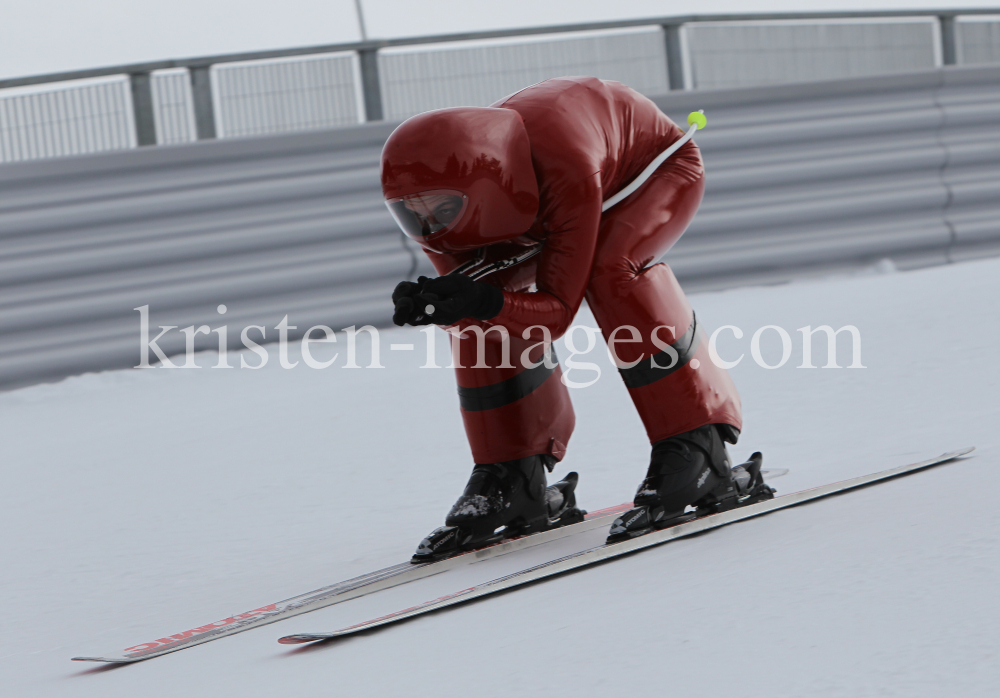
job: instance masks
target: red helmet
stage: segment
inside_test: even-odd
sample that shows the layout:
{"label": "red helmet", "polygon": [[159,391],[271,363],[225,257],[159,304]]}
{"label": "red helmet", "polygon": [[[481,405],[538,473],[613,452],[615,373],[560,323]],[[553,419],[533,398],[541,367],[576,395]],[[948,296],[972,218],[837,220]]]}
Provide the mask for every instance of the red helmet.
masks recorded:
{"label": "red helmet", "polygon": [[528,231],[538,213],[539,195],[527,133],[520,115],[510,109],[462,107],[432,111],[408,119],[391,134],[382,152],[381,179],[387,206],[403,232],[426,248],[438,252],[460,252],[515,238]]}

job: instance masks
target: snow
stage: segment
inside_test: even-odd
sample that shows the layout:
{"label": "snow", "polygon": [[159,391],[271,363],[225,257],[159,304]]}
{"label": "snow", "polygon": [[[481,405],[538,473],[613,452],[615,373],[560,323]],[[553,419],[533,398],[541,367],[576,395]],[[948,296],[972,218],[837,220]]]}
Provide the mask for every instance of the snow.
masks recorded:
{"label": "snow", "polygon": [[[337,642],[293,649],[275,643],[279,635],[335,629],[424,601],[543,555],[537,548],[346,603],[135,665],[107,668],[69,662],[71,656],[102,654],[191,628],[404,560],[423,536],[441,523],[472,469],[449,369],[422,369],[424,338],[411,328],[383,331],[382,369],[344,369],[344,340],[312,351],[342,351],[331,369],[282,369],[274,356],[262,370],[129,370],[82,376],[1,394],[0,593],[6,601],[0,640],[0,682],[4,695],[41,697],[350,695],[507,696],[682,694],[780,697],[997,695],[1000,690],[1000,601],[1000,520],[997,421],[1000,259],[898,273],[887,263],[867,274],[691,295],[704,327],[739,326],[744,337],[720,332],[719,354],[728,360],[745,355],[732,374],[743,396],[746,422],[735,459],[761,449],[768,468],[791,468],[775,485],[780,494],[917,460],[970,444],[978,447],[973,457],[853,493],[780,512],[498,596]],[[573,394],[579,423],[567,457],[551,480],[577,469],[580,506],[595,509],[628,500],[644,475],[649,444],[603,349],[583,358],[601,366],[601,379]],[[856,325],[862,336],[862,369],[802,369],[801,327]],[[753,360],[751,338],[768,324],[786,329],[794,347],[782,368],[764,369]],[[778,331],[759,334],[761,360],[774,365],[782,354]],[[839,364],[851,364],[850,336],[838,336]],[[813,339],[813,366],[826,364],[825,341]],[[447,366],[446,346],[439,340],[437,365]],[[390,351],[389,344],[410,342],[414,352]],[[586,383],[595,374],[580,368],[577,382]],[[213,366],[217,357],[205,353],[198,363]]]}
{"label": "snow", "polygon": [[[36,0],[29,2],[4,1],[0,26],[0,79],[160,60],[352,42],[362,38],[354,0],[284,0],[280,3],[250,0],[170,0],[154,5],[133,0],[102,0],[98,1]],[[460,0],[360,0],[368,37],[380,39],[694,14],[924,9],[996,7],[995,1],[949,0],[759,0],[751,6],[738,0],[701,0],[696,6],[676,0],[627,0],[611,3],[601,0],[582,0],[539,3],[535,0],[506,0],[499,2]]]}
{"label": "snow", "polygon": [[490,501],[485,496],[479,495],[473,495],[466,500],[464,505],[455,512],[455,516],[463,516],[484,515],[490,512]]}

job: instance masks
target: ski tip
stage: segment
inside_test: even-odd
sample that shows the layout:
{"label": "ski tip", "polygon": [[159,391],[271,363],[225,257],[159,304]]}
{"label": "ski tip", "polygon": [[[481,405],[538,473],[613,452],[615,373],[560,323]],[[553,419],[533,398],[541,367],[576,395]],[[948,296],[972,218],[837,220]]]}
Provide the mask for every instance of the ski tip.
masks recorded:
{"label": "ski tip", "polygon": [[130,663],[136,660],[125,658],[115,658],[93,657],[73,657],[71,661],[91,662],[108,663]]}
{"label": "ski tip", "polygon": [[933,459],[935,463],[942,463],[966,457],[974,451],[976,447],[972,446],[946,452],[942,454],[935,459]]}
{"label": "ski tip", "polygon": [[281,644],[301,644],[315,641],[325,639],[323,636],[310,635],[304,634],[299,634],[297,635],[291,635],[282,637],[277,640]]}

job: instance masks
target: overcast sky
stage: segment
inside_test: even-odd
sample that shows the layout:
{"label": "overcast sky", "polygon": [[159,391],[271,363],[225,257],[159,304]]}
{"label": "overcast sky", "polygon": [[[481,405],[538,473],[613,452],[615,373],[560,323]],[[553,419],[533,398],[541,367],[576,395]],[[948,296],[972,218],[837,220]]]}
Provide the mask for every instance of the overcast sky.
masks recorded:
{"label": "overcast sky", "polygon": [[[0,0],[0,77],[15,77],[144,61],[353,41],[361,38],[354,0],[63,0]],[[979,3],[972,0],[881,0],[877,2],[824,0],[759,0],[753,3],[736,0],[700,0],[696,3],[670,0],[361,0],[369,38],[384,38],[493,29],[697,13],[898,9],[956,7],[995,7],[1000,15],[1000,0]]]}

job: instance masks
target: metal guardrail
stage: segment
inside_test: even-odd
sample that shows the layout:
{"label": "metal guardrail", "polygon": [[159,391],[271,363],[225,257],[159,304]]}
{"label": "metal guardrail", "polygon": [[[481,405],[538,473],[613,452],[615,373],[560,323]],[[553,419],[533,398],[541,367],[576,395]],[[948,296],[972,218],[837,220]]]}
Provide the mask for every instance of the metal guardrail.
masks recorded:
{"label": "metal guardrail", "polygon": [[[12,385],[99,369],[137,365],[137,307],[150,304],[152,321],[159,325],[223,324],[239,328],[255,323],[271,328],[288,312],[303,330],[319,322],[344,327],[359,319],[385,323],[385,286],[411,273],[415,258],[385,210],[378,180],[379,153],[393,126],[378,124],[253,139],[219,140],[169,148],[147,148],[62,159],[12,163],[0,168],[0,385]],[[174,335],[159,342],[170,354],[183,350],[184,342]],[[225,317],[216,312],[222,302],[229,307]]]}
{"label": "metal guardrail", "polygon": [[992,68],[954,68],[904,75],[778,87],[677,94],[657,100],[663,110],[679,115],[700,107],[710,116],[710,127],[696,136],[707,166],[705,200],[693,223],[666,259],[688,287],[779,281],[814,271],[855,268],[888,257],[905,269],[1000,253],[1000,67]]}
{"label": "metal guardrail", "polygon": [[[277,322],[288,313],[295,337],[313,325],[387,324],[391,313],[387,296],[397,280],[429,270],[426,260],[408,247],[383,206],[378,177],[379,152],[394,123],[380,123],[265,137],[227,140],[8,164],[0,168],[0,386],[7,387],[89,371],[137,365],[140,306],[149,305],[152,326],[229,325],[229,344],[239,346],[241,328],[259,324],[273,341]],[[694,224],[666,258],[688,289],[785,279],[807,271],[857,267],[889,256],[903,269],[1000,252],[1000,69],[944,68],[903,75],[748,89],[671,93],[655,100],[677,120],[695,108],[705,108],[711,127],[697,135],[708,169],[706,198]],[[169,353],[182,352],[185,339],[175,330],[158,343]],[[196,348],[213,348],[218,338],[197,335]]]}
{"label": "metal guardrail", "polygon": [[[63,83],[63,103],[82,102],[88,94],[73,87],[73,80],[113,75],[129,80],[116,99],[126,102],[132,118],[117,125],[117,137],[90,148],[121,148],[296,130],[402,118],[422,110],[458,104],[487,104],[526,84],[557,75],[584,74],[622,81],[653,97],[671,90],[731,87],[908,72],[946,65],[1000,60],[1000,10],[984,9],[752,14],[669,17],[351,43],[163,61],[14,79],[0,80],[0,88]],[[31,149],[22,141],[58,141],[58,133],[46,114],[18,112],[0,92],[0,161],[81,152]],[[77,124],[65,128],[87,129],[89,110],[81,105]],[[19,133],[22,144],[8,144]]]}

